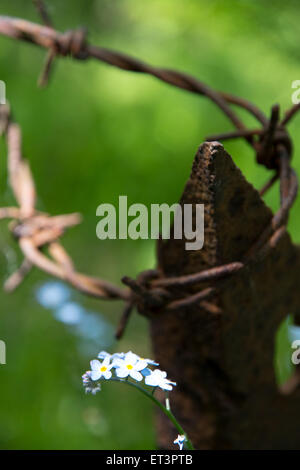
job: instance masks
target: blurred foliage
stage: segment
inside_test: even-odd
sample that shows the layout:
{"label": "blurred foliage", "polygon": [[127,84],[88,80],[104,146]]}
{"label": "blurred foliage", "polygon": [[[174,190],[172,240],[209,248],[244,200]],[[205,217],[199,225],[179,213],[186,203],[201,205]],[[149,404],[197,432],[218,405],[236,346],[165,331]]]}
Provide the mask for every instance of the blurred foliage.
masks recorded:
{"label": "blurred foliage", "polygon": [[[15,118],[23,128],[24,153],[31,163],[39,196],[39,208],[54,214],[79,211],[85,216],[82,225],[70,231],[63,240],[80,270],[118,282],[123,274],[132,275],[155,264],[154,243],[150,241],[99,241],[96,237],[96,207],[102,202],[116,203],[119,195],[128,194],[128,203],[139,202],[146,204],[177,201],[189,174],[196,149],[207,135],[231,129],[231,125],[215,106],[203,98],[175,89],[152,78],[122,71],[93,61],[83,62],[61,59],[56,61],[51,82],[45,90],[36,89],[36,81],[46,52],[31,45],[0,37],[0,79],[6,81],[7,93]],[[299,78],[298,17],[298,1],[289,0],[285,2],[261,0],[150,0],[48,0],[47,4],[56,28],[61,31],[83,25],[89,28],[89,39],[92,43],[126,52],[151,63],[187,71],[217,89],[232,92],[255,102],[267,113],[276,101],[285,109],[291,105],[291,82]],[[7,449],[113,449],[154,448],[152,410],[144,399],[113,384],[107,384],[102,393],[92,397],[83,395],[80,377],[88,366],[88,358],[79,353],[76,338],[46,310],[37,304],[34,293],[37,284],[49,278],[35,271],[12,296],[1,293],[0,338],[7,342],[7,366],[0,366],[0,447]],[[227,149],[248,179],[258,188],[267,178],[267,170],[257,166],[251,149],[242,140],[226,144]],[[146,321],[135,315],[124,338],[114,349],[125,350],[131,349],[140,354],[151,354]],[[0,273],[2,282],[20,261],[20,254],[8,234],[6,223],[1,222]],[[29,0],[1,0],[1,14],[41,21]],[[95,301],[78,295],[78,301],[88,309],[104,313],[113,324],[117,323],[121,309],[121,304]],[[0,142],[0,204],[6,205],[14,202],[6,181],[5,146]],[[299,201],[291,213],[290,228],[293,239],[299,241]],[[297,131],[299,116],[290,126],[295,148],[294,166],[300,171],[300,161],[297,156],[300,140]],[[266,196],[266,201],[274,210],[278,205],[278,186]],[[241,113],[248,125],[254,126],[253,119]]]}

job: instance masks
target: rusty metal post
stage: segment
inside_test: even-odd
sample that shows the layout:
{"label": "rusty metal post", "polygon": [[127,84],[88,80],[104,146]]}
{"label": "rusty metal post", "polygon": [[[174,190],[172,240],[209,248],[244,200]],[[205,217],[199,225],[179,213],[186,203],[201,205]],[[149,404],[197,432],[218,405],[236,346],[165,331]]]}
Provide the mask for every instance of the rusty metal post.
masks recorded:
{"label": "rusty metal post", "polygon": [[[216,295],[209,302],[222,309],[222,313],[210,313],[199,305],[180,308],[176,311],[161,311],[158,315],[151,313],[151,329],[153,346],[156,359],[172,379],[178,382],[178,386],[172,394],[172,407],[198,449],[300,449],[300,391],[295,391],[290,395],[282,395],[276,383],[274,369],[274,342],[277,328],[286,315],[296,311],[299,304],[299,280],[296,274],[300,268],[300,250],[293,244],[285,231],[276,246],[270,248],[264,257],[258,254],[243,268],[225,281],[215,281]],[[247,253],[271,221],[272,214],[257,192],[245,179],[221,144],[208,141],[201,146],[196,156],[190,178],[185,187],[180,203],[205,203],[205,241],[203,249],[198,251],[185,251],[185,240],[166,240],[159,243],[159,268],[165,277],[182,276],[235,261],[243,261]],[[157,418],[159,434],[158,440],[160,448],[171,448],[176,432],[160,414]],[[174,298],[183,298],[211,285],[211,283],[173,288]]]}

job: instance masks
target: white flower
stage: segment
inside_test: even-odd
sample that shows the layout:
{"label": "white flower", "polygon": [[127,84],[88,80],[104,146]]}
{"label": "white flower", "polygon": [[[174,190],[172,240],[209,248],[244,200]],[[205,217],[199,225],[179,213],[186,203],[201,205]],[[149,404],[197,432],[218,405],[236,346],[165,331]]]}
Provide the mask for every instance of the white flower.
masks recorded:
{"label": "white flower", "polygon": [[178,435],[178,436],[175,441],[174,439],[174,444],[178,444],[180,450],[182,450],[184,445],[184,442],[187,440],[185,435]]}
{"label": "white flower", "polygon": [[[111,359],[113,363],[115,359],[123,359],[125,357],[125,353],[122,352],[120,353],[109,354],[108,352],[104,351],[100,351],[97,357],[100,359],[110,358],[110,361]],[[114,364],[113,365],[114,367]]]}
{"label": "white flower", "polygon": [[130,352],[126,353],[124,359],[116,358],[113,362],[114,367],[117,369],[115,371],[118,378],[125,378],[129,376],[137,381],[141,381],[143,377],[141,371],[147,367],[147,363],[145,360],[141,360],[138,356],[130,351]]}
{"label": "white flower", "polygon": [[105,357],[102,363],[98,360],[93,360],[90,362],[91,368],[91,372],[90,376],[93,381],[96,381],[103,377],[108,380],[112,377],[112,374],[110,370],[113,366],[113,364],[110,364],[110,357],[106,356],[108,357]]}
{"label": "white flower", "polygon": [[130,351],[128,351],[140,360],[146,361],[148,365],[151,365],[158,366],[159,364],[151,359],[147,358],[143,358],[135,354]]}
{"label": "white flower", "polygon": [[141,358],[139,359],[144,360],[146,361],[148,365],[158,366],[160,364],[151,359],[145,358]]}
{"label": "white flower", "polygon": [[[103,358],[108,357],[112,360],[116,359],[123,359],[125,358],[125,354],[124,352],[116,353],[111,354],[105,351],[100,351],[97,357],[100,359],[105,359]],[[128,352],[133,355],[137,360],[141,360],[146,361],[148,365],[151,365],[158,366],[159,364],[153,360],[148,358],[142,358],[136,354],[131,351]]]}
{"label": "white flower", "polygon": [[167,373],[158,369],[155,370],[151,372],[151,374],[146,376],[145,381],[146,385],[152,386],[154,387],[158,387],[164,390],[172,390],[174,385],[175,387],[177,383],[171,381],[167,379]]}
{"label": "white flower", "polygon": [[111,358],[111,356],[108,352],[104,351],[100,351],[97,356],[100,359],[105,359],[107,357]]}
{"label": "white flower", "polygon": [[121,352],[122,353],[115,353],[111,355],[111,359],[113,364],[113,367],[115,367],[115,361],[118,359],[124,359],[125,357],[125,353]]}

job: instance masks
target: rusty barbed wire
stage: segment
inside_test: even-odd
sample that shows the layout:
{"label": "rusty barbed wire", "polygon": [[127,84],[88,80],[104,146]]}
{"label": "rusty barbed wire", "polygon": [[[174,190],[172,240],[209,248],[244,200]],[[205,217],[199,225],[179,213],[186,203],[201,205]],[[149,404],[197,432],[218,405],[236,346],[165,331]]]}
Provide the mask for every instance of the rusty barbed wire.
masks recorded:
{"label": "rusty barbed wire", "polygon": [[[243,138],[250,144],[256,154],[256,161],[275,172],[259,192],[262,196],[279,178],[280,182],[280,208],[273,217],[270,224],[242,260],[190,275],[167,278],[158,270],[145,271],[135,280],[126,276],[121,280],[130,289],[122,289],[106,281],[87,276],[76,271],[72,260],[62,246],[59,239],[67,228],[79,223],[80,219],[78,213],[53,217],[35,210],[35,190],[32,176],[28,163],[22,158],[21,147],[21,134],[19,126],[11,121],[9,108],[2,105],[0,109],[0,131],[6,135],[8,151],[8,164],[10,183],[19,207],[0,208],[0,218],[11,218],[15,220],[10,229],[17,240],[25,258],[19,270],[6,281],[6,289],[11,291],[16,288],[34,265],[46,272],[67,281],[82,292],[103,299],[121,299],[127,303],[116,335],[121,338],[133,308],[136,307],[140,312],[165,310],[170,311],[193,305],[199,305],[211,314],[221,314],[220,308],[207,300],[216,294],[217,287],[206,287],[195,294],[175,299],[168,289],[174,287],[180,288],[210,281],[218,284],[220,289],[225,279],[244,268],[247,263],[265,256],[269,250],[274,248],[284,234],[289,212],[297,195],[298,185],[297,177],[290,164],[293,149],[291,139],[285,127],[300,109],[300,105],[295,105],[286,111],[284,118],[280,122],[280,110],[278,105],[272,106],[270,119],[254,104],[242,98],[226,93],[217,91],[191,76],[174,70],[156,67],[121,53],[88,44],[85,29],[81,28],[63,33],[55,30],[42,2],[36,1],[36,5],[45,24],[41,25],[17,18],[0,16],[0,34],[37,45],[47,50],[46,62],[39,80],[40,85],[47,85],[55,58],[69,56],[79,60],[86,60],[92,58],[124,70],[151,75],[166,83],[184,90],[207,97],[220,108],[233,124],[237,130],[208,137],[209,141]],[[261,127],[254,129],[247,129],[243,122],[229,105],[244,109],[256,119]],[[44,245],[48,247],[49,258],[41,250]]]}
{"label": "rusty barbed wire", "polygon": [[[19,270],[6,281],[6,290],[12,291],[19,285],[32,266],[36,266],[42,270],[54,276],[67,281],[78,289],[90,295],[101,298],[118,299],[128,300],[129,294],[126,289],[121,289],[109,283],[76,272],[72,260],[62,246],[59,241],[65,230],[80,223],[81,217],[78,213],[55,216],[50,216],[35,209],[36,199],[36,194],[34,182],[28,162],[22,157],[21,134],[20,127],[11,120],[9,105],[0,105],[0,128],[6,138],[8,153],[8,167],[9,183],[19,207],[10,207],[0,208],[0,219],[11,218],[15,220],[9,227],[14,237],[17,241],[25,259]],[[45,246],[49,247],[49,258],[41,250]]]}

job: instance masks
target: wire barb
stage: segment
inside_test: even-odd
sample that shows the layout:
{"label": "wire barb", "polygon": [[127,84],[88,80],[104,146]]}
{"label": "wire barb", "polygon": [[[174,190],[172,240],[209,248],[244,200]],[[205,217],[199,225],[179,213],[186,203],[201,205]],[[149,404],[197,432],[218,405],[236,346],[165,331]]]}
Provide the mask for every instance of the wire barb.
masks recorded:
{"label": "wire barb", "polygon": [[[9,105],[0,105],[0,124],[6,137],[8,154],[8,171],[10,185],[19,207],[12,207],[0,208],[0,218],[13,218],[9,227],[20,248],[23,253],[25,260],[20,269],[13,274],[5,283],[5,289],[11,292],[20,284],[31,267],[35,266],[51,275],[66,281],[86,294],[103,299],[116,299],[129,300],[130,292],[107,282],[87,276],[77,272],[71,259],[60,243],[59,239],[67,229],[80,223],[81,217],[78,213],[53,216],[37,211],[35,207],[36,201],[36,195],[33,177],[28,162],[22,157],[22,139],[20,127],[11,120]],[[41,251],[44,246],[49,247],[49,258]]]}

